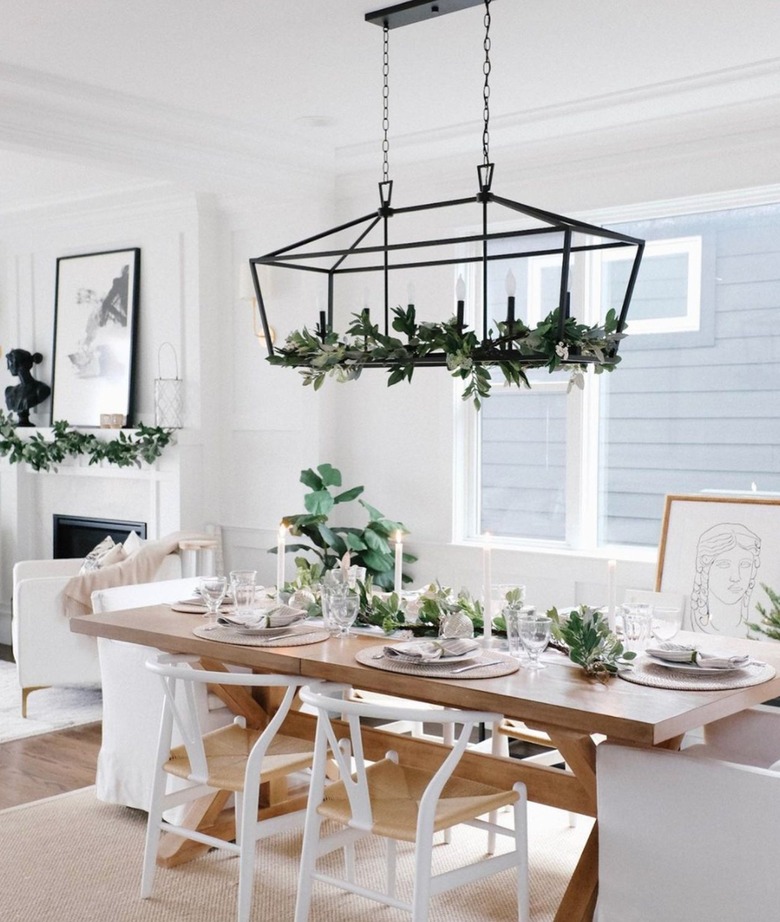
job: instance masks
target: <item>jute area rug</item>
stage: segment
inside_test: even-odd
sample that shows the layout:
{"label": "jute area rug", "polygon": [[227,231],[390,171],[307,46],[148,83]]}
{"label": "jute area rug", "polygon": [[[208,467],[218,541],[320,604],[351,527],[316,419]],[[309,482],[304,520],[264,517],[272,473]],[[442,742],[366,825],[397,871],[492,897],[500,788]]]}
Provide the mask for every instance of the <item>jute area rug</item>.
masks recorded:
{"label": "jute area rug", "polygon": [[[0,851],[0,905],[4,922],[212,922],[233,922],[236,913],[237,859],[215,851],[177,869],[158,869],[152,899],[139,898],[141,865],[146,814],[96,801],[92,787],[0,812],[0,838],[7,846]],[[532,922],[550,922],[592,823],[584,817],[571,829],[564,813],[531,805],[529,822]],[[293,919],[301,832],[288,832],[260,843],[256,867],[252,922],[282,922]],[[505,922],[517,919],[513,901],[513,878],[509,871],[432,899],[430,922]],[[316,883],[310,922],[352,922],[369,918],[390,922],[409,921],[407,914]],[[434,848],[436,866],[443,869],[485,852],[485,833],[463,828],[455,830],[452,843]],[[373,846],[359,854],[359,871],[372,877],[381,860],[381,851]],[[408,849],[399,860],[399,881],[410,880]]]}
{"label": "jute area rug", "polygon": [[102,700],[100,687],[53,687],[34,691],[27,699],[27,718],[21,717],[21,693],[17,679],[15,663],[0,660],[0,742],[28,737],[60,729],[99,721],[102,717]]}

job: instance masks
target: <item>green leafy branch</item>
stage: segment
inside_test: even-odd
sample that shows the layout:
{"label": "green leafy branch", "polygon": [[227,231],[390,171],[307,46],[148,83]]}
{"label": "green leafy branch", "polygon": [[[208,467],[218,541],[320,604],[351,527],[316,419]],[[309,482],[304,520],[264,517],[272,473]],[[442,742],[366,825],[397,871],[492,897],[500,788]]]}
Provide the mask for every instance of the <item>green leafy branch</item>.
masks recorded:
{"label": "green leafy branch", "polygon": [[761,623],[756,623],[749,622],[748,626],[752,629],[774,640],[780,640],[780,595],[768,586],[760,582],[761,587],[767,595],[772,607],[768,609],[760,603],[756,603],[756,609],[761,617]]}
{"label": "green leafy branch", "polygon": [[291,332],[284,343],[268,360],[273,365],[300,368],[304,383],[318,390],[329,376],[340,382],[357,379],[365,367],[385,367],[388,371],[388,386],[412,379],[415,367],[441,358],[453,377],[464,380],[463,400],[471,400],[478,408],[491,391],[491,367],[500,370],[507,384],[530,387],[526,369],[545,367],[551,372],[567,366],[572,370],[574,383],[580,384],[583,368],[590,365],[599,373],[612,370],[618,363],[617,346],[626,333],[618,330],[618,319],[615,310],[608,311],[603,325],[587,326],[568,316],[561,331],[559,308],[553,311],[533,329],[518,321],[496,323],[496,334],[491,328],[481,341],[473,331],[462,327],[455,318],[442,323],[417,322],[415,306],[393,308],[392,329],[406,338],[383,334],[371,320],[367,310],[355,315],[343,338],[331,330],[322,337],[305,328]]}
{"label": "green leafy branch", "polygon": [[58,470],[56,466],[68,457],[87,456],[91,465],[105,461],[120,467],[141,466],[142,462],[153,464],[172,441],[175,430],[138,424],[132,437],[120,430],[117,438],[103,441],[93,434],[74,430],[66,421],[56,421],[52,427],[52,438],[48,439],[35,430],[29,438],[21,438],[16,427],[4,413],[0,410],[0,457],[7,457],[11,463],[27,463],[36,471]]}
{"label": "green leafy branch", "polygon": [[571,661],[581,666],[588,676],[597,678],[603,682],[617,674],[619,666],[628,663],[636,657],[636,653],[626,651],[617,636],[611,632],[607,620],[599,610],[583,605],[574,610],[565,618],[561,617],[555,607],[547,611],[547,615],[553,619],[552,633],[554,639],[566,645]]}

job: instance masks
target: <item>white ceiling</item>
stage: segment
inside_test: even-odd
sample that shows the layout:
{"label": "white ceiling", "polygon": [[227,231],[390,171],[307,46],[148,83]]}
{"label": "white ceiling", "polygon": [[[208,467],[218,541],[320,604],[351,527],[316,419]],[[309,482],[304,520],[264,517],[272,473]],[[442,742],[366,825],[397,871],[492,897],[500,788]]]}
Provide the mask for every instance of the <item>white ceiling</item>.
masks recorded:
{"label": "white ceiling", "polygon": [[[386,0],[226,0],[221,4],[199,0],[0,0],[0,211],[133,186],[143,181],[184,181],[205,189],[231,181],[238,189],[278,157],[304,171],[321,169],[354,152],[381,160],[381,29],[363,22],[365,12],[388,4]],[[629,105],[623,120],[658,116],[682,103],[681,87],[698,109],[722,103],[725,85],[737,97],[771,95],[779,72],[780,3],[775,0],[652,0],[493,0],[492,142],[500,144],[502,128],[527,125],[573,109]],[[399,146],[432,133],[467,133],[479,152],[482,99],[482,8],[476,8],[391,32],[391,142]],[[326,121],[328,127],[312,127],[311,120]]]}

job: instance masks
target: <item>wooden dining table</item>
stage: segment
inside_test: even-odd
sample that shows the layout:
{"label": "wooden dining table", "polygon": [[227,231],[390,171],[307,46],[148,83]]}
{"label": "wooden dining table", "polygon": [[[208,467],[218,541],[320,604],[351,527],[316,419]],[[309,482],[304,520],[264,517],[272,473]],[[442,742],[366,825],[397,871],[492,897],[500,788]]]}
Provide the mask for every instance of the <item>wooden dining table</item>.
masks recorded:
{"label": "wooden dining table", "polygon": [[[545,654],[546,669],[535,671],[522,668],[512,674],[486,679],[469,678],[469,673],[448,679],[385,671],[356,661],[356,653],[367,646],[385,644],[386,638],[374,632],[303,645],[283,647],[249,646],[219,642],[194,635],[193,630],[202,620],[162,605],[72,618],[70,627],[74,632],[154,647],[169,652],[193,654],[209,661],[344,683],[355,688],[429,702],[438,705],[477,709],[498,713],[547,733],[569,770],[476,752],[467,752],[458,771],[491,783],[510,786],[518,780],[525,783],[531,800],[598,819],[595,736],[644,747],[678,748],[685,733],[780,695],[780,646],[769,642],[680,634],[678,640],[695,640],[703,650],[714,652],[745,652],[775,667],[776,675],[759,685],[710,691],[688,691],[648,687],[615,677],[606,682],[590,679],[561,653]],[[598,888],[598,826],[595,822],[556,913],[556,922],[584,922],[593,918]],[[425,762],[425,742],[411,739],[394,743],[394,749],[407,747],[411,757]],[[309,715],[291,715],[292,729],[309,736],[313,731]],[[231,702],[238,711],[241,702]]]}

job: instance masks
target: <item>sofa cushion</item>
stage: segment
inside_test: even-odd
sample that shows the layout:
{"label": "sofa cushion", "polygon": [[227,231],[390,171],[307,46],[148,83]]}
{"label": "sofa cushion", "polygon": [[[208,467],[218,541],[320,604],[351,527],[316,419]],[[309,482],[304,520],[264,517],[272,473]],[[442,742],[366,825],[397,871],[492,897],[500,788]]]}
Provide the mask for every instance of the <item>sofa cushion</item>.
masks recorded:
{"label": "sofa cushion", "polygon": [[106,536],[103,540],[96,545],[86,556],[82,564],[79,572],[82,574],[94,571],[110,565],[124,560],[127,555],[123,545],[115,543],[111,536]]}

